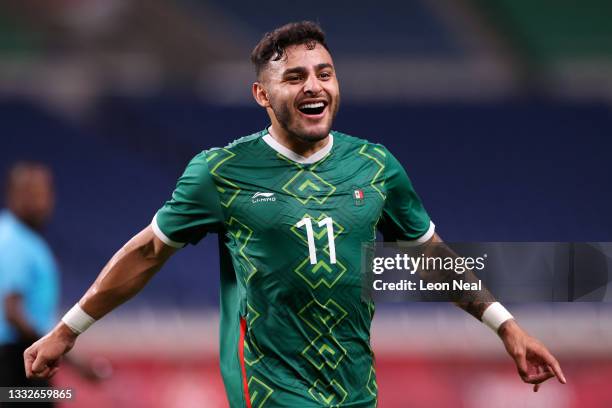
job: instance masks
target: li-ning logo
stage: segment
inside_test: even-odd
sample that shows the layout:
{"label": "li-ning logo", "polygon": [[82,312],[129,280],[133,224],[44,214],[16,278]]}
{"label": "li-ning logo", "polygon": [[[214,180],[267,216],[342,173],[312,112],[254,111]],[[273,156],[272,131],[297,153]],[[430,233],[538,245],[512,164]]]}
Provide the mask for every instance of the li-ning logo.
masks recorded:
{"label": "li-ning logo", "polygon": [[256,192],[251,198],[252,203],[265,202],[272,202],[276,201],[275,193]]}

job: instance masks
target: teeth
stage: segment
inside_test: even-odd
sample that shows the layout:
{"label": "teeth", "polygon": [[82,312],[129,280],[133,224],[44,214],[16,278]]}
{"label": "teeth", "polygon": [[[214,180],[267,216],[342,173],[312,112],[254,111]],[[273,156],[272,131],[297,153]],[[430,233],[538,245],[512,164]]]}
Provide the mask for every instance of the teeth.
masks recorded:
{"label": "teeth", "polygon": [[324,107],[324,103],[322,102],[319,102],[315,103],[310,103],[302,105],[299,106],[299,109],[310,108],[317,108]]}

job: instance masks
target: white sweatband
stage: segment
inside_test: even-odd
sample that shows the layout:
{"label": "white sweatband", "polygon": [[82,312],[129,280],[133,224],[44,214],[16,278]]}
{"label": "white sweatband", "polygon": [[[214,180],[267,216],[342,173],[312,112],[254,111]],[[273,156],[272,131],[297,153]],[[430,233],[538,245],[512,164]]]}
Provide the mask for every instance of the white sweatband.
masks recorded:
{"label": "white sweatband", "polygon": [[495,302],[490,305],[485,310],[482,316],[482,322],[489,327],[496,333],[501,325],[506,321],[513,318],[513,317],[505,307],[498,302]]}
{"label": "white sweatband", "polygon": [[81,334],[91,326],[96,320],[90,316],[82,309],[77,302],[61,319],[75,334]]}

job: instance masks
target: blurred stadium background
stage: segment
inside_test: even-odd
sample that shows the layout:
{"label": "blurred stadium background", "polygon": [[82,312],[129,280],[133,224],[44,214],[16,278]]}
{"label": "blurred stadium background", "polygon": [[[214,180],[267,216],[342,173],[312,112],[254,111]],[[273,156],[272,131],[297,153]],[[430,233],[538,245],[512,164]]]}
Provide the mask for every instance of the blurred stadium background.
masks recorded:
{"label": "blurred stadium background", "polygon": [[[56,175],[59,206],[46,234],[62,268],[63,310],[75,302],[116,249],[150,221],[155,211],[168,197],[185,164],[197,152],[266,127],[266,116],[249,97],[253,74],[247,56],[264,31],[291,20],[313,19],[327,31],[339,73],[343,102],[335,129],[386,144],[406,167],[442,237],[449,241],[612,241],[612,3],[606,0],[564,1],[536,0],[415,0],[341,1],[298,5],[278,0],[264,2],[207,0],[4,0],[0,8],[0,171],[19,159],[39,159],[51,165]],[[381,407],[612,407],[612,308],[603,303],[509,305],[521,324],[558,354],[569,384],[546,384],[537,395],[521,383],[500,342],[486,328],[461,311],[445,304],[379,305],[373,328]],[[218,279],[217,241],[211,236],[196,247],[187,248],[171,260],[139,297],[103,320],[81,338],[74,353],[108,371],[107,358],[112,364],[112,377],[96,385],[86,383],[67,368],[56,379],[57,386],[74,386],[78,401],[64,406],[103,407],[226,407],[217,363]]]}

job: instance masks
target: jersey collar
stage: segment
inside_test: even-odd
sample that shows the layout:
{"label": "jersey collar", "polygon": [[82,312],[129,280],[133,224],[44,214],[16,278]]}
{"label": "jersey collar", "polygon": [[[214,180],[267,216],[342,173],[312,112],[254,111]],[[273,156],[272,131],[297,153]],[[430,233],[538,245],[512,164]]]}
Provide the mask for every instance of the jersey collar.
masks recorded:
{"label": "jersey collar", "polygon": [[328,143],[318,151],[308,157],[301,156],[278,142],[266,130],[266,134],[262,138],[269,146],[280,154],[293,161],[302,164],[312,164],[324,158],[331,150],[333,146],[333,136],[330,132]]}

